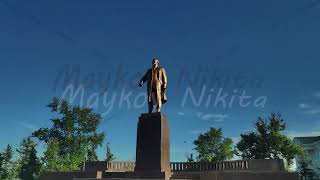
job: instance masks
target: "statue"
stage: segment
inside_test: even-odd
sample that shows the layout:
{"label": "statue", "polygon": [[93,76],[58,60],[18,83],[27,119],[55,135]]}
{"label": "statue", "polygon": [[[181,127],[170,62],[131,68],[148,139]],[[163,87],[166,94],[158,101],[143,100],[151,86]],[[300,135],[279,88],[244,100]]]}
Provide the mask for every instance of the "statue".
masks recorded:
{"label": "statue", "polygon": [[157,107],[157,112],[161,112],[162,103],[163,104],[167,102],[166,90],[167,86],[167,77],[164,68],[160,67],[159,64],[159,60],[155,57],[152,61],[152,66],[145,74],[140,81],[139,86],[141,87],[147,80],[148,82],[147,87],[148,101],[149,113],[152,113],[153,109],[153,107],[156,103]]}

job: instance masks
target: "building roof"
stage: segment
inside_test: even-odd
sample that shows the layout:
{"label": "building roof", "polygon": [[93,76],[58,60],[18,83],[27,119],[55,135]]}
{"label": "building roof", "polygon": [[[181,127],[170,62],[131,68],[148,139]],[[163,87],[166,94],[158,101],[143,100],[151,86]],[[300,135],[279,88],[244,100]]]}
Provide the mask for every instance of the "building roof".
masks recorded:
{"label": "building roof", "polygon": [[309,137],[296,137],[295,136],[294,141],[297,141],[303,144],[309,144],[320,141],[320,136],[311,136]]}

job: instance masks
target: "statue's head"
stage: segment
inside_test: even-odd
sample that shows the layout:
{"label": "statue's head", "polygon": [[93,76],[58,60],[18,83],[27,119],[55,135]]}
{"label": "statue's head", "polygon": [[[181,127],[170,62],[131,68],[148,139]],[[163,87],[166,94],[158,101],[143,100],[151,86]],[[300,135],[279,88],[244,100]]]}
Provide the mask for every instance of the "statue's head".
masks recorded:
{"label": "statue's head", "polygon": [[156,58],[155,57],[152,61],[152,66],[153,68],[158,67],[159,67],[159,60]]}

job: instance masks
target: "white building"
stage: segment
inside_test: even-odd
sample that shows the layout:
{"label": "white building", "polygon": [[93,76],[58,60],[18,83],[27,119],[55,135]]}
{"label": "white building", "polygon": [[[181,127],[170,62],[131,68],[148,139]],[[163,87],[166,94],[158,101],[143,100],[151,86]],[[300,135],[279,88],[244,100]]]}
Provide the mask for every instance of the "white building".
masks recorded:
{"label": "white building", "polygon": [[310,166],[309,167],[313,170],[317,177],[320,177],[320,136],[315,136],[311,137],[296,137],[293,139],[294,143],[302,145],[305,154],[304,157],[300,156],[301,157],[296,157],[297,168],[301,166],[302,165],[300,163],[303,157],[305,160],[310,162]]}

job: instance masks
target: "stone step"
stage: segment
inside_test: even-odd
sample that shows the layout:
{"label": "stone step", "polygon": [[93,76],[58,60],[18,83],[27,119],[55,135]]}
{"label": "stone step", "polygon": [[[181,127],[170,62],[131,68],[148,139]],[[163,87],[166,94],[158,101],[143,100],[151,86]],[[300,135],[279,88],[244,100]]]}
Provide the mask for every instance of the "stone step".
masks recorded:
{"label": "stone step", "polygon": [[196,180],[200,179],[200,173],[198,172],[173,172],[173,173],[170,179],[198,179]]}
{"label": "stone step", "polygon": [[[104,179],[98,179],[100,180],[156,180],[158,179],[137,179],[121,178],[102,178]],[[75,178],[72,180],[99,180],[95,178],[94,178]],[[180,179],[169,179],[172,180],[199,180],[197,179],[182,179],[178,178]],[[164,179],[160,179],[158,180],[163,180]]]}

